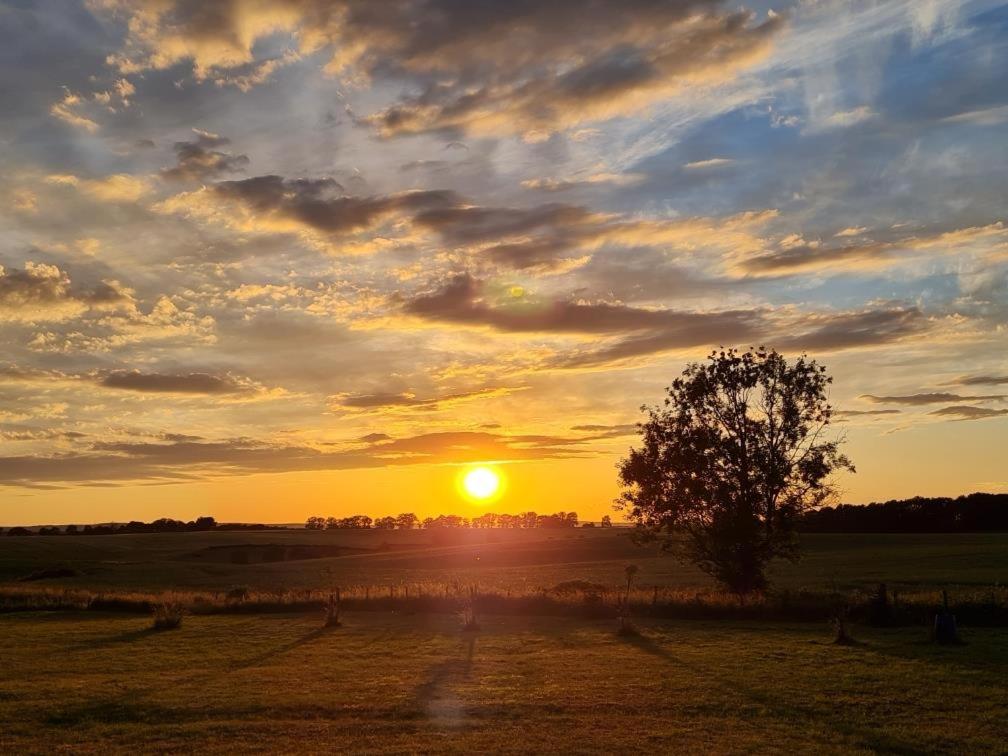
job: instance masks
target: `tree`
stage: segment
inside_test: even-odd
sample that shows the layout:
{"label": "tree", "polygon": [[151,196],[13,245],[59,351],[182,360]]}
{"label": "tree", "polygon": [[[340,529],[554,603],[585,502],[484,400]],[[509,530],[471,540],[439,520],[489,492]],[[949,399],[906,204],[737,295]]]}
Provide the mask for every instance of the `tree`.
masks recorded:
{"label": "tree", "polygon": [[803,355],[792,364],[774,350],[761,347],[743,352],[733,349],[712,352],[705,364],[690,364],[668,389],[663,405],[642,408],[649,418],[641,427],[642,445],[620,463],[621,505],[645,534],[684,535],[687,558],[740,596],[766,588],[766,565],[776,557],[796,559],[799,554],[794,525],[803,512],[822,506],[835,494],[830,475],[840,469],[854,470],[852,463],[838,450],[842,439],[824,438],[832,413],[826,393],[831,380],[823,366]]}
{"label": "tree", "polygon": [[326,527],[326,522],[325,518],[318,516],[312,516],[307,519],[305,526],[305,529],[320,530]]}
{"label": "tree", "polygon": [[377,529],[385,529],[390,530],[395,528],[396,524],[396,518],[391,516],[387,516],[374,519],[373,527]]}
{"label": "tree", "polygon": [[413,513],[401,513],[396,518],[396,528],[403,530],[410,530],[418,527],[419,523],[417,516]]}
{"label": "tree", "polygon": [[601,519],[601,527],[608,528],[612,527],[612,520],[610,515],[604,515]]}

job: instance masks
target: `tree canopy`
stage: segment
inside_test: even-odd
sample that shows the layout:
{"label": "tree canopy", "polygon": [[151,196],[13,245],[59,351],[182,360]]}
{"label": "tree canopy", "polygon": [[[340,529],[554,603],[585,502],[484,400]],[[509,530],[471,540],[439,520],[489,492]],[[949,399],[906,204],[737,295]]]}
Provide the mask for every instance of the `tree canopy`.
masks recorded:
{"label": "tree canopy", "polygon": [[621,505],[644,533],[676,535],[668,543],[684,542],[688,558],[731,590],[743,594],[766,588],[766,565],[775,557],[794,559],[798,554],[795,525],[800,514],[829,502],[835,493],[830,474],[839,469],[855,470],[849,459],[840,452],[840,440],[825,436],[832,414],[827,391],[831,380],[823,366],[803,355],[791,363],[774,350],[758,347],[743,352],[735,349],[713,351],[706,362],[690,364],[669,388],[663,404],[642,408],[649,418],[639,426],[643,443],[620,462]]}

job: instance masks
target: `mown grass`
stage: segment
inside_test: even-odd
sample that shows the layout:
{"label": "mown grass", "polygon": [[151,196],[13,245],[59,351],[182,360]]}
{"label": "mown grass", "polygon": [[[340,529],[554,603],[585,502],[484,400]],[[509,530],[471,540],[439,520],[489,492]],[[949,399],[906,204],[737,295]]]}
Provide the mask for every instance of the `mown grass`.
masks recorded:
{"label": "mown grass", "polygon": [[1008,645],[1002,632],[971,629],[962,648],[933,647],[919,628],[879,629],[855,627],[859,646],[834,647],[826,624],[667,622],[639,619],[640,637],[618,638],[613,621],[576,618],[481,617],[479,633],[462,633],[456,616],[349,612],[340,628],[322,629],[318,617],[281,615],[191,616],[177,632],[154,633],[144,618],[98,613],[11,614],[0,617],[0,627],[7,649],[0,686],[0,752],[37,753],[58,750],[172,752],[188,751],[597,752],[741,751],[838,753],[856,750],[913,753],[929,751],[998,752],[1008,740]]}

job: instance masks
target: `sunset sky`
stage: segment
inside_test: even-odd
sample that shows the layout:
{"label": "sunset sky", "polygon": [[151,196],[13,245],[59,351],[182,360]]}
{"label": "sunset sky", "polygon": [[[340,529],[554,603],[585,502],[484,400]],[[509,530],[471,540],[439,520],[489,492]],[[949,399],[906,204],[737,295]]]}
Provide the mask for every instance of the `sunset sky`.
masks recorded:
{"label": "sunset sky", "polygon": [[506,482],[494,510],[577,510],[584,520],[612,513],[617,461],[632,443],[640,404],[655,402],[683,366],[716,346],[765,343],[791,355],[807,350],[833,373],[832,399],[858,473],[841,479],[845,502],[1008,489],[1008,9],[1002,3],[946,1],[725,3],[707,1],[235,0],[40,1],[0,0],[0,525],[211,516],[224,520],[294,522],[311,515],[478,512],[456,492],[460,465],[491,462]]}

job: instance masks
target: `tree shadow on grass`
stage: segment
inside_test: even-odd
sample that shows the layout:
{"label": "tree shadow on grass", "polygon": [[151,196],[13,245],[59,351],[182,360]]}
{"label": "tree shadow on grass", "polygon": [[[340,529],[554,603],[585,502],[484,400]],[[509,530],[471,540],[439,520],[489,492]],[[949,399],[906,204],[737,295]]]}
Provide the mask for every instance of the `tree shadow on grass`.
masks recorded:
{"label": "tree shadow on grass", "polygon": [[719,673],[715,666],[704,666],[688,661],[644,634],[632,636],[618,636],[619,640],[655,657],[689,670],[698,677],[712,682],[727,692],[742,696],[750,702],[766,710],[768,714],[784,722],[806,721],[827,728],[840,735],[855,739],[858,746],[889,753],[913,755],[928,753],[927,749],[886,735],[877,729],[854,727],[843,721],[838,721],[826,712],[808,706],[784,703],[780,695],[772,690],[757,689],[736,678]]}
{"label": "tree shadow on grass", "polygon": [[426,679],[415,688],[412,697],[412,710],[420,716],[425,716],[437,725],[454,728],[464,725],[467,716],[462,701],[451,689],[452,682],[466,679],[470,676],[475,653],[476,637],[475,633],[467,633],[464,639],[464,654],[459,657],[450,657],[431,666],[427,671]]}
{"label": "tree shadow on grass", "polygon": [[316,640],[331,633],[338,632],[339,628],[322,626],[312,630],[288,642],[246,659],[228,665],[227,670],[230,671],[258,666]]}
{"label": "tree shadow on grass", "polygon": [[124,632],[116,635],[98,638],[82,642],[81,646],[91,649],[95,649],[102,648],[135,642],[154,635],[159,635],[166,631],[156,629],[152,626],[149,626]]}

